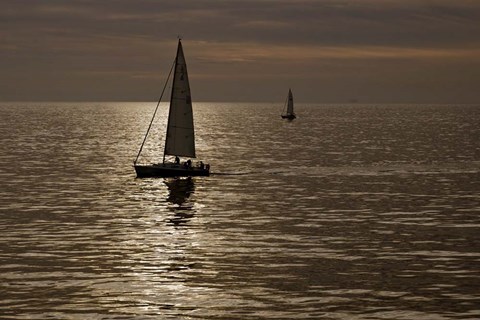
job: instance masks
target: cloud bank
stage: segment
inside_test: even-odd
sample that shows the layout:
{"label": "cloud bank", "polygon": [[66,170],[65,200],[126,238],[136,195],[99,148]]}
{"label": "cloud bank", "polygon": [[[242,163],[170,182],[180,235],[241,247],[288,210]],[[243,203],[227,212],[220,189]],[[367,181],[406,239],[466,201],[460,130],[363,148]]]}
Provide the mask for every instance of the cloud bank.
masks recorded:
{"label": "cloud bank", "polygon": [[182,37],[191,75],[193,93],[198,101],[273,101],[282,99],[286,88],[293,87],[299,100],[310,102],[343,102],[352,99],[368,102],[479,102],[478,87],[480,83],[480,8],[479,1],[409,0],[366,0],[362,1],[332,0],[263,1],[217,0],[143,0],[133,1],[125,0],[87,1],[80,0],[8,1],[2,0],[0,7],[0,100],[154,100],[174,58],[177,35]]}

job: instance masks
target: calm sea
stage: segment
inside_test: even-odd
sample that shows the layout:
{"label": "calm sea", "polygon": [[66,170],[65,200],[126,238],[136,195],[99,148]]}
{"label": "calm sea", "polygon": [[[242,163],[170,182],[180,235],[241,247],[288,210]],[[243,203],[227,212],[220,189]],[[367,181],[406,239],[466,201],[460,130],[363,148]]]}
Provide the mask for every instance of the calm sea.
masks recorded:
{"label": "calm sea", "polygon": [[[297,120],[289,121],[279,118],[283,105],[268,104],[194,103],[198,158],[211,164],[212,177],[185,179],[136,179],[132,166],[156,103],[0,103],[0,319],[476,319],[480,318],[480,105],[356,105],[296,104]],[[167,109],[163,104],[142,161],[161,161]]]}

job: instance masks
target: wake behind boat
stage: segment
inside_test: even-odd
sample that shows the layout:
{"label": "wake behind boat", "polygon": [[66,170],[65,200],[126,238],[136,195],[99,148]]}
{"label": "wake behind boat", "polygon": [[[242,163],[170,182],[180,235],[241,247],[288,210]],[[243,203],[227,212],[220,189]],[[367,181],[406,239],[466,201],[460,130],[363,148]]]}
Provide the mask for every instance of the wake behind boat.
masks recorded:
{"label": "wake behind boat", "polygon": [[284,113],[280,116],[284,119],[287,119],[292,120],[296,118],[296,116],[293,110],[293,96],[290,88],[289,91],[287,98],[286,105],[286,113]]}
{"label": "wake behind boat", "polygon": [[[186,64],[182,46],[181,39],[179,39],[176,57],[172,68],[174,69],[167,129],[162,163],[146,164],[139,164],[138,160],[140,156],[154,119],[167,84],[170,77],[171,71],[168,77],[144,139],[134,163],[136,173],[138,178],[149,177],[167,177],[190,176],[209,176],[210,166],[201,162],[196,166],[192,165],[190,158],[195,158],[195,144],[192,102]],[[175,162],[170,162],[166,161],[166,156],[171,156],[175,157]],[[181,163],[179,157],[188,157],[189,159]]]}

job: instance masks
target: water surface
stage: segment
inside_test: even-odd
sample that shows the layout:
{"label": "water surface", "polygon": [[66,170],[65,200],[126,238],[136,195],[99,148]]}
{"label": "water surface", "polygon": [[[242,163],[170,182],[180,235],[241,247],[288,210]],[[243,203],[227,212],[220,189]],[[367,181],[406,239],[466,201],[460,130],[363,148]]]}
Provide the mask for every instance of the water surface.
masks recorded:
{"label": "water surface", "polygon": [[[194,104],[198,157],[212,165],[212,177],[188,179],[136,179],[132,165],[156,104],[152,103],[0,103],[0,142],[0,315],[2,319],[428,319],[476,319],[480,317],[480,105],[297,105],[298,119],[290,121],[280,119],[281,106],[270,104]],[[162,107],[141,161],[161,161],[166,108]]]}

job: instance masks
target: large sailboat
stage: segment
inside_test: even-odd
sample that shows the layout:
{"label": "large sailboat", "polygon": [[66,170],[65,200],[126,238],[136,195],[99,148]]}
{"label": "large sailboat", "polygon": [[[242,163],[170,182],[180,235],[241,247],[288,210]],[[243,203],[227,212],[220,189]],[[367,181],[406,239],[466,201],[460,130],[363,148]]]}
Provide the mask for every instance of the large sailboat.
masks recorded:
{"label": "large sailboat", "polygon": [[290,88],[289,90],[286,103],[286,113],[284,113],[280,116],[284,119],[287,119],[292,120],[296,118],[296,116],[293,110],[293,96]]}
{"label": "large sailboat", "polygon": [[[194,128],[192,102],[186,64],[182,46],[181,39],[179,39],[176,57],[172,68],[174,69],[166,136],[162,163],[142,164],[137,163],[153,122],[172,71],[171,70],[161,95],[144,139],[134,163],[136,173],[138,178],[149,177],[170,177],[193,176],[209,176],[210,166],[201,162],[197,165],[192,165],[191,158],[195,158],[195,147]],[[175,157],[175,161],[166,161],[166,156]],[[179,157],[187,157],[188,160],[181,162]]]}

